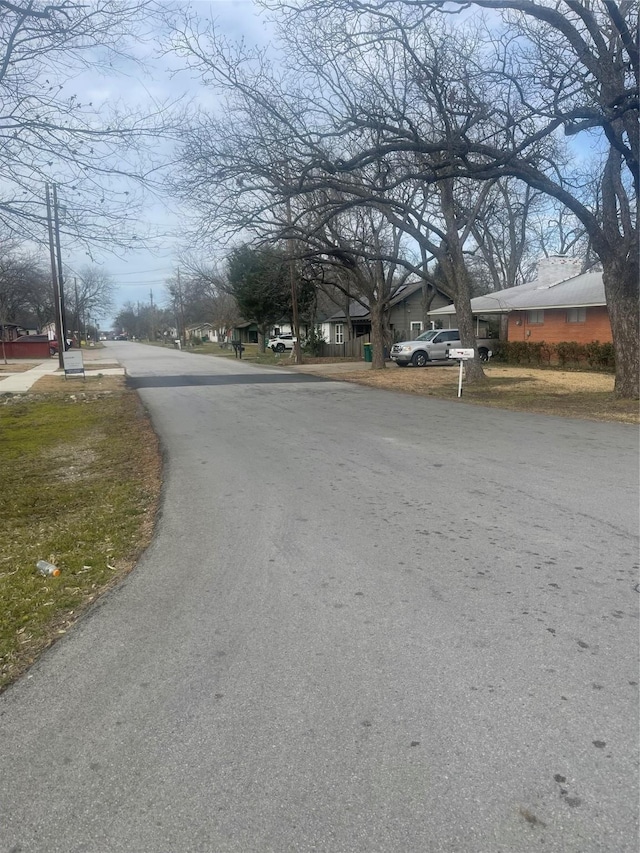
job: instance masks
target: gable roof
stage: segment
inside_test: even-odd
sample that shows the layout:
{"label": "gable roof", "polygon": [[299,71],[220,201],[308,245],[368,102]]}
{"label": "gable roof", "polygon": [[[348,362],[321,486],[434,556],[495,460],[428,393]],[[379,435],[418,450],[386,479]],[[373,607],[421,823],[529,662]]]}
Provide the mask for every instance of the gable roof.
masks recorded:
{"label": "gable roof", "polygon": [[[351,319],[359,319],[368,318],[370,312],[368,307],[363,305],[355,300],[352,300],[349,305],[349,315]],[[345,310],[343,309],[326,318],[325,322],[344,322],[346,318]]]}
{"label": "gable roof", "polygon": [[187,331],[192,331],[198,329],[207,327],[210,329],[214,329],[214,326],[209,322],[204,322],[196,323],[186,326]]}
{"label": "gable roof", "polygon": [[[392,308],[422,289],[423,281],[417,281],[405,283],[399,286],[389,303],[389,307]],[[352,319],[368,319],[370,316],[370,310],[359,302],[352,300],[349,307],[349,314]],[[345,319],[345,311],[343,309],[326,318],[326,322],[343,322]],[[450,299],[441,290],[433,285],[429,285],[445,298]]]}
{"label": "gable roof", "polygon": [[[506,314],[513,311],[526,310],[562,309],[580,307],[606,306],[602,272],[590,272],[555,283],[542,283],[537,280],[514,287],[473,298],[471,304],[473,314]],[[455,305],[432,310],[429,315],[446,315],[455,313]]]}
{"label": "gable roof", "polygon": [[[421,280],[406,283],[400,286],[390,301],[389,305],[391,308],[395,306],[413,295],[417,292],[422,290],[423,284]],[[435,285],[429,283],[429,287],[444,298],[448,300],[451,299],[441,290]]]}

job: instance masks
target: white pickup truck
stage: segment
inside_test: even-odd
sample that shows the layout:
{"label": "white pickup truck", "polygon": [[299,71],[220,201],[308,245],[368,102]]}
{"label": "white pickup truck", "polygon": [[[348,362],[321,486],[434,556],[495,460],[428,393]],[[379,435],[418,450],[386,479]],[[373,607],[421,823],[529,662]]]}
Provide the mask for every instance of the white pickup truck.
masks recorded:
{"label": "white pickup truck", "polygon": [[[448,361],[448,350],[462,347],[458,329],[452,329],[440,330],[435,329],[424,332],[414,340],[398,342],[391,349],[390,358],[400,367],[405,367],[411,364],[418,367],[422,367],[433,361]],[[492,354],[491,345],[493,340],[486,338],[476,340],[476,346],[481,361],[488,361]]]}

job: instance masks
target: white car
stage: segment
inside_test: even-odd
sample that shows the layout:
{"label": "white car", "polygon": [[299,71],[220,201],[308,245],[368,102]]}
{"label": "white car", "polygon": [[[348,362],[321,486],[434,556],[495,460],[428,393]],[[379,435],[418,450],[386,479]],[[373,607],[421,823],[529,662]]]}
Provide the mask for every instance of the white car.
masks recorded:
{"label": "white car", "polygon": [[277,353],[282,353],[288,350],[293,350],[294,346],[296,340],[292,334],[282,334],[269,339],[267,346],[273,351]]}

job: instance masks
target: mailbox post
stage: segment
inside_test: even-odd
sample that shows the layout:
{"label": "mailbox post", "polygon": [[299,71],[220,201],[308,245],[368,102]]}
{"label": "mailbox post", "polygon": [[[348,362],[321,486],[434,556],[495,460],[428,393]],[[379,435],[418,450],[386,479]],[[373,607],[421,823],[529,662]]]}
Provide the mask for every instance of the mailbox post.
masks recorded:
{"label": "mailbox post", "polygon": [[448,358],[459,360],[459,366],[458,397],[459,399],[462,395],[463,361],[475,358],[475,349],[471,348],[457,348],[448,350]]}

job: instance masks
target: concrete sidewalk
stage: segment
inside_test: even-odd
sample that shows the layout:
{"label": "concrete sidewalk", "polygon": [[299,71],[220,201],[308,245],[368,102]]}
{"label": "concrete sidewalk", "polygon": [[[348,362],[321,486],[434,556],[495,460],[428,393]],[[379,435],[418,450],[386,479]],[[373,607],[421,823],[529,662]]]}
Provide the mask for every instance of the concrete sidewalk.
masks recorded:
{"label": "concrete sidewalk", "polygon": [[[40,362],[28,361],[34,365],[30,369],[14,373],[8,371],[0,372],[0,395],[7,394],[20,394],[27,393],[36,382],[43,376],[53,374],[57,372],[62,376],[57,357]],[[125,371],[123,367],[101,369],[100,364],[112,364],[117,361],[113,358],[103,359],[90,357],[89,359],[84,358],[85,375],[90,376],[99,372],[103,375],[124,375]],[[26,364],[26,360],[14,359],[12,363]]]}

